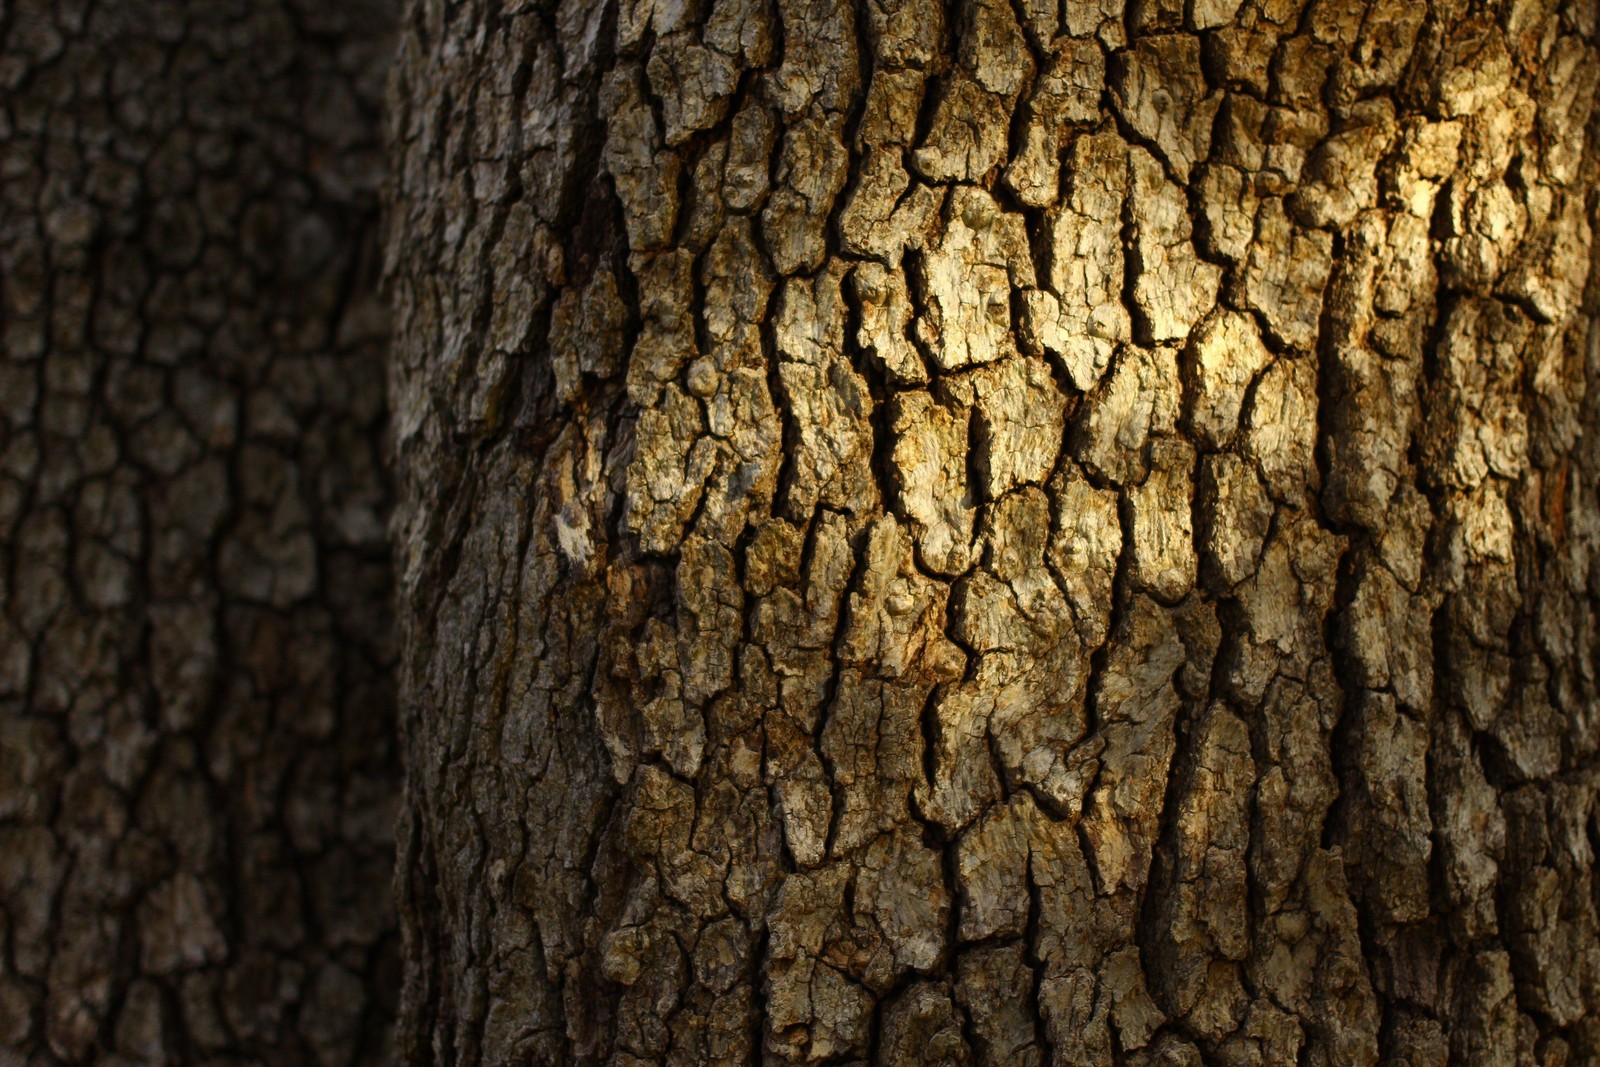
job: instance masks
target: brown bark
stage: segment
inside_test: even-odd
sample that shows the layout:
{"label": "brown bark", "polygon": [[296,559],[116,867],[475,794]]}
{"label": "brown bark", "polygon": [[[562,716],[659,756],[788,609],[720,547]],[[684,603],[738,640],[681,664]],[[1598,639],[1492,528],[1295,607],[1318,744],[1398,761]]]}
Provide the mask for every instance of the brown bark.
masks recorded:
{"label": "brown bark", "polygon": [[386,315],[374,283],[376,202],[383,168],[377,117],[393,29],[387,5],[224,0],[23,0],[0,8],[0,299],[0,943],[0,1064],[358,1064],[384,1059],[399,973],[390,881],[396,770],[388,608],[387,487],[381,468]]}
{"label": "brown bark", "polygon": [[397,516],[407,799],[399,868],[408,975],[401,1048],[410,1063],[1557,1064],[1600,1061],[1596,769],[1597,420],[1593,282],[1595,22],[1594,4],[1300,0],[963,0],[419,3],[407,24],[394,88]]}

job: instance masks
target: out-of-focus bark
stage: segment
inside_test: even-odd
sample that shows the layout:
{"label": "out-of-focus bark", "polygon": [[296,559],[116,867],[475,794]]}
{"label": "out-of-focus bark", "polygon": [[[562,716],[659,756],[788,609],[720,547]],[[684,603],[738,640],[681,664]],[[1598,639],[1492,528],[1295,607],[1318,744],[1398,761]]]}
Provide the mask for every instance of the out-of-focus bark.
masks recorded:
{"label": "out-of-focus bark", "polygon": [[400,874],[407,969],[401,1049],[411,1063],[1578,1064],[1600,1059],[1600,933],[1596,924],[1600,411],[1600,291],[1594,287],[1596,5],[1382,0],[961,0],[415,1],[393,83],[395,363],[403,741],[409,774]]}
{"label": "out-of-focus bark", "polygon": [[384,1059],[398,975],[390,881],[396,771],[382,427],[386,315],[376,287],[376,206],[383,169],[378,112],[394,32],[387,4],[209,0],[21,0],[0,10],[0,813],[0,1064],[358,1064]]}

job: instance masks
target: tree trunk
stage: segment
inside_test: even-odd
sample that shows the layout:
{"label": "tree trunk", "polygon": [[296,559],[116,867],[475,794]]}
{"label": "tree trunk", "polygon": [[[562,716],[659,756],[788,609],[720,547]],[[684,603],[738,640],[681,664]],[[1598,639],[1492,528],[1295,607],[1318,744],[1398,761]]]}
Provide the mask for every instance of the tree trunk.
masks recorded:
{"label": "tree trunk", "polygon": [[1591,130],[1597,70],[1595,3],[1300,0],[964,0],[620,0],[418,0],[406,25],[392,92],[395,429],[404,752],[409,772],[399,876],[406,965],[401,1054],[411,1063],[1552,1064],[1600,1063],[1599,766],[1600,343],[1590,241],[1600,177]]}
{"label": "tree trunk", "polygon": [[382,437],[385,313],[377,289],[375,224],[383,151],[377,119],[394,20],[381,0],[332,5],[264,0],[21,0],[0,8],[0,197],[0,764],[0,1064],[199,1064],[349,1065],[384,1061],[399,969],[389,886],[398,762],[394,741]]}

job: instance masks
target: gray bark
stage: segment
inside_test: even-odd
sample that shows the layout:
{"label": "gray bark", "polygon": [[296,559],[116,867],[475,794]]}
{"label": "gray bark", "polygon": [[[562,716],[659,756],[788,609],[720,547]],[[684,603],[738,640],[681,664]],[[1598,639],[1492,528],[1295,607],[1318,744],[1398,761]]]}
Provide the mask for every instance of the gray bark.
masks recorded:
{"label": "gray bark", "polygon": [[389,493],[382,470],[384,309],[376,284],[376,207],[384,163],[377,114],[394,37],[387,5],[228,0],[22,0],[0,6],[0,752],[0,1064],[348,1064],[384,1062],[396,997],[398,944],[389,890],[397,777],[385,526]]}
{"label": "gray bark", "polygon": [[401,1045],[408,1063],[1547,1064],[1600,1062],[1597,926],[1597,352],[1591,239],[1595,204],[1595,5],[1393,0],[1106,0],[539,2],[415,3],[393,83],[396,517],[407,795],[399,872],[407,970]]}

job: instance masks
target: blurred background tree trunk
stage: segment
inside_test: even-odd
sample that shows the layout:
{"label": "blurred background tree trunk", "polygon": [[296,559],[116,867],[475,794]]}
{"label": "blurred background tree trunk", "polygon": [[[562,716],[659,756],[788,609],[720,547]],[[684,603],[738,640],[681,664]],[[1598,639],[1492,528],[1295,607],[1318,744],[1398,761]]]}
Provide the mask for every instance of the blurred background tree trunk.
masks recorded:
{"label": "blurred background tree trunk", "polygon": [[384,170],[379,116],[395,21],[385,2],[330,4],[249,0],[21,0],[0,9],[0,196],[0,741],[0,1064],[358,1064],[387,1062],[399,967],[390,888],[398,775],[394,730],[383,393],[387,314],[377,288],[377,199]]}

